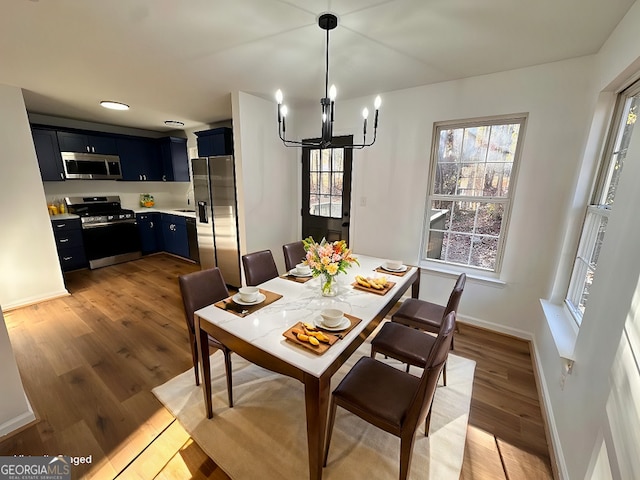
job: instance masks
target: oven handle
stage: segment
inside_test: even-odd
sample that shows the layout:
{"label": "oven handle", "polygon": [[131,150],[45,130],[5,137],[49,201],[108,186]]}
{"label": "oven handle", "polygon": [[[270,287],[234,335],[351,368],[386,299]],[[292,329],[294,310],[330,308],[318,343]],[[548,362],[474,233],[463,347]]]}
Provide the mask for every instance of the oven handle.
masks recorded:
{"label": "oven handle", "polygon": [[82,225],[82,229],[90,229],[103,227],[116,225],[121,224],[135,224],[138,222],[134,219],[130,219],[132,220],[126,220],[115,222],[106,222],[91,224],[84,224]]}

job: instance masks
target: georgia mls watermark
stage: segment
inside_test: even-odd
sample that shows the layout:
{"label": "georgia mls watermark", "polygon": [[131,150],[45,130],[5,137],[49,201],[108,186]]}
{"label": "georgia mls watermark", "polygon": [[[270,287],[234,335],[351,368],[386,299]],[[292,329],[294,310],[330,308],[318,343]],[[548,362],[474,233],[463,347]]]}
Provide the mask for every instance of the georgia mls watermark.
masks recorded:
{"label": "georgia mls watermark", "polygon": [[57,456],[0,456],[0,480],[71,480],[71,475],[72,467],[82,464],[88,464],[92,463],[92,457],[74,457],[59,455]]}

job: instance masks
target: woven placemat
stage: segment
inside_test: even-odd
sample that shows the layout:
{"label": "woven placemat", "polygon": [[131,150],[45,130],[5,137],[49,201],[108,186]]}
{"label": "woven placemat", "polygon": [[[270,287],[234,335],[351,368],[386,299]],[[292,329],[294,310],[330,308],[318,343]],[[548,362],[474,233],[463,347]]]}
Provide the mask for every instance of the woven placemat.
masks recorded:
{"label": "woven placemat", "polygon": [[281,278],[293,281],[299,283],[305,283],[315,278],[311,276],[303,277],[296,276],[289,273],[285,274],[280,276],[280,278]]}
{"label": "woven placemat", "polygon": [[381,265],[375,269],[376,272],[393,275],[397,276],[402,277],[411,271],[412,267],[408,266],[406,270],[402,272],[395,272],[384,269]]}
{"label": "woven placemat", "polygon": [[240,317],[244,317],[251,314],[283,297],[282,295],[263,289],[259,289],[260,293],[264,294],[266,298],[263,302],[255,305],[244,305],[236,303],[231,296],[214,304],[217,307],[234,314]]}

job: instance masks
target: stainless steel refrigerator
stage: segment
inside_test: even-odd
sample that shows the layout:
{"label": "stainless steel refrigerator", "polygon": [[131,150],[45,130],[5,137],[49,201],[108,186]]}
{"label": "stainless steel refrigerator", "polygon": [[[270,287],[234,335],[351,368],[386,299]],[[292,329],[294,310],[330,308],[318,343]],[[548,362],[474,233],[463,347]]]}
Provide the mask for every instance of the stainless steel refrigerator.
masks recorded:
{"label": "stainless steel refrigerator", "polygon": [[237,196],[235,176],[235,162],[233,156],[216,156],[191,159],[194,197],[196,209],[196,225],[200,263],[202,269],[218,266],[227,284],[236,287],[241,287],[240,254],[238,223]]}

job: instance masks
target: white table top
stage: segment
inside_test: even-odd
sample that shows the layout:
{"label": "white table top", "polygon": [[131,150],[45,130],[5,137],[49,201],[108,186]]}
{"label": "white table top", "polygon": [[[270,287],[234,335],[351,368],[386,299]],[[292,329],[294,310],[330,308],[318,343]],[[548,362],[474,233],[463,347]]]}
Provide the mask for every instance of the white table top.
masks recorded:
{"label": "white table top", "polygon": [[[304,283],[298,283],[284,278],[275,278],[260,285],[260,288],[284,295],[280,299],[243,318],[212,305],[206,307],[195,312],[200,318],[265,351],[312,375],[319,377],[351,342],[383,308],[398,289],[407,289],[409,280],[413,276],[409,273],[402,277],[389,274],[386,278],[396,284],[385,296],[355,289],[351,285],[358,273],[364,276],[386,276],[374,270],[382,264],[383,259],[361,255],[355,255],[361,264],[348,269],[347,275],[343,274],[338,275],[339,290],[337,297],[322,297],[319,277]],[[320,310],[330,307],[340,308],[347,313],[363,319],[344,339],[338,341],[322,355],[317,355],[286,340],[282,333],[300,321],[313,323],[314,318],[318,318]]]}

